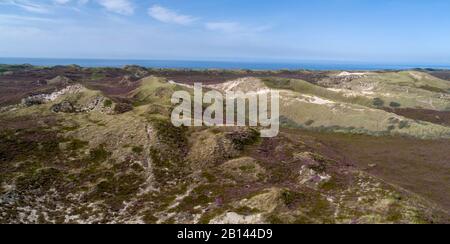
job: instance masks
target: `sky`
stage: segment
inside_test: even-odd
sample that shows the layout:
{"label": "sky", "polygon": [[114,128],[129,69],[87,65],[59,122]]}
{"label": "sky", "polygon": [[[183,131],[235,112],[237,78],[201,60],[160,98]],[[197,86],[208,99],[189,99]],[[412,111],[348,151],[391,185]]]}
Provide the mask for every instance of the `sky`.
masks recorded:
{"label": "sky", "polygon": [[255,0],[0,0],[0,57],[79,58],[136,59],[263,61],[325,61],[387,63],[450,64],[450,1],[445,0]]}

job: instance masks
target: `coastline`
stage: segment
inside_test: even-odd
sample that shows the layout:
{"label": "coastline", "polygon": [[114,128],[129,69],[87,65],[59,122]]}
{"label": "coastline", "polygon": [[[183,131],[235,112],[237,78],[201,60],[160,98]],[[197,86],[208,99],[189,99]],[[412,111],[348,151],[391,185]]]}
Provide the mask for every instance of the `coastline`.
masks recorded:
{"label": "coastline", "polygon": [[173,60],[161,60],[105,59],[88,59],[44,58],[18,58],[0,57],[0,65],[23,65],[28,64],[33,66],[42,67],[67,66],[74,65],[86,68],[122,68],[126,66],[139,66],[147,68],[161,69],[190,70],[243,70],[266,71],[271,71],[288,70],[292,71],[299,70],[324,71],[341,71],[345,70],[358,71],[396,70],[426,69],[441,70],[450,70],[450,65],[424,64],[385,64],[354,62],[311,61],[305,62],[275,62],[227,61]]}

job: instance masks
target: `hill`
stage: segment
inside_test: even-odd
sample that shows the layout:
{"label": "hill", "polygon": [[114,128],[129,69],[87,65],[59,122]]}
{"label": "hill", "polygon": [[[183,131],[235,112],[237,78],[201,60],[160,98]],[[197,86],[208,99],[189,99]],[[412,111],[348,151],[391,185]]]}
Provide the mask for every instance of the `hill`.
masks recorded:
{"label": "hill", "polygon": [[[184,76],[182,71],[145,69],[136,66],[123,69],[86,69],[78,67],[45,68],[27,67],[4,68],[7,73],[0,76],[0,84],[9,90],[20,89],[20,95],[3,98],[0,113],[0,223],[367,223],[449,223],[448,173],[449,126],[395,114],[405,108],[420,113],[422,108],[445,114],[448,100],[445,96],[448,82],[419,71],[356,73],[299,71],[295,72],[243,71],[193,71],[197,77],[211,80],[206,88],[221,91],[265,92],[270,88],[280,90],[283,128],[276,138],[259,138],[258,128],[238,127],[174,127],[170,122],[171,105],[170,98],[174,91],[181,90],[191,92],[190,83],[171,78]],[[375,98],[401,103],[390,111],[380,103],[373,103]],[[434,107],[425,107],[425,103],[413,100],[414,95],[430,98]],[[213,83],[215,75],[233,78]],[[44,78],[62,82],[35,83]],[[384,96],[387,91],[396,92],[394,97]],[[187,70],[185,80],[193,73]],[[371,92],[364,90],[369,83]],[[62,88],[58,84],[68,81]]]}

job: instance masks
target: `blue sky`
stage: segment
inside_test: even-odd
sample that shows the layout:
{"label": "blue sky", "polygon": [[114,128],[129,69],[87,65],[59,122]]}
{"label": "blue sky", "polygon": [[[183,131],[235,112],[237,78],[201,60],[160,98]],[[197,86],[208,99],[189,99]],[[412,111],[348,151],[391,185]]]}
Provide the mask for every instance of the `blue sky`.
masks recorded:
{"label": "blue sky", "polygon": [[0,56],[7,57],[93,58],[136,59],[181,59],[198,60],[307,61],[325,60],[350,62],[450,64],[450,1],[446,0],[284,0],[75,0],[0,0]]}

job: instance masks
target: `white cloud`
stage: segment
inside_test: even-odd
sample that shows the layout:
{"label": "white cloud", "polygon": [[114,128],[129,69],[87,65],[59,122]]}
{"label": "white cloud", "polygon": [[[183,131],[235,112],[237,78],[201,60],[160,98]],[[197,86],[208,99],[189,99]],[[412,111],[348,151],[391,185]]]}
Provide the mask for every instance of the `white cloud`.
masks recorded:
{"label": "white cloud", "polygon": [[27,0],[2,0],[1,2],[0,0],[0,4],[15,6],[25,10],[29,12],[38,13],[42,14],[45,13],[49,13],[50,11],[47,5],[42,4],[38,4],[31,2]]}
{"label": "white cloud", "polygon": [[[7,5],[17,7],[22,9],[28,12],[40,14],[47,14],[53,12],[55,5],[67,5],[70,3],[76,3],[79,5],[83,5],[89,2],[89,0],[53,0],[49,3],[45,4],[41,3],[35,3],[38,1],[22,0],[0,0],[0,5]],[[54,5],[51,4],[52,2]]]}
{"label": "white cloud", "polygon": [[68,3],[72,1],[70,0],[53,0],[54,3],[57,4],[63,5]]}
{"label": "white cloud", "polygon": [[237,22],[209,22],[205,24],[205,28],[208,30],[213,31],[218,31],[228,33],[246,33],[246,34],[262,32],[267,30],[270,29],[270,26],[245,26]]}
{"label": "white cloud", "polygon": [[134,6],[131,1],[127,0],[97,0],[100,5],[104,7],[108,11],[124,15],[132,15],[134,12],[135,7]]}
{"label": "white cloud", "polygon": [[7,23],[19,23],[40,22],[51,22],[55,21],[53,19],[36,17],[27,16],[8,14],[0,14],[0,22]]}
{"label": "white cloud", "polygon": [[183,15],[179,14],[175,11],[168,9],[158,5],[155,5],[148,9],[148,14],[155,19],[161,22],[165,23],[169,23],[183,25],[188,25],[195,21],[197,19],[193,17],[188,15]]}
{"label": "white cloud", "polygon": [[208,22],[210,23],[206,23],[205,26],[208,30],[217,31],[227,32],[231,33],[234,32],[238,32],[242,30],[243,29],[241,25],[239,23],[235,22]]}
{"label": "white cloud", "polygon": [[84,5],[88,3],[90,1],[88,0],[52,0],[53,3],[57,5],[67,5],[71,3],[77,3],[79,5]]}

